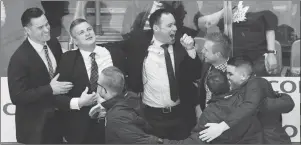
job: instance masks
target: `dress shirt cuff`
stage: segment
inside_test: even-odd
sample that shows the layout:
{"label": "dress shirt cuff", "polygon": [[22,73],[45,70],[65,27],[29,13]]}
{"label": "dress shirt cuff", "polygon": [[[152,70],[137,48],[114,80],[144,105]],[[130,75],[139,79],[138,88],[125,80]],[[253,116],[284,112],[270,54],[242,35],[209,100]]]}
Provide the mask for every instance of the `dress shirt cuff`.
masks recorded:
{"label": "dress shirt cuff", "polygon": [[187,49],[186,49],[189,56],[193,59],[197,58],[196,57],[196,52],[195,48],[189,50]]}
{"label": "dress shirt cuff", "polygon": [[80,110],[80,108],[78,104],[79,102],[79,98],[72,98],[70,102],[70,106],[71,110]]}
{"label": "dress shirt cuff", "polygon": [[220,124],[224,131],[228,130],[230,128],[228,124],[227,123],[223,121],[223,122],[220,123]]}
{"label": "dress shirt cuff", "polygon": [[1,4],[1,20],[4,24],[6,17],[5,7],[2,0],[0,4]]}
{"label": "dress shirt cuff", "polygon": [[148,144],[163,144],[163,142],[161,142],[161,141],[158,137],[151,135],[150,136],[150,137],[148,141]]}

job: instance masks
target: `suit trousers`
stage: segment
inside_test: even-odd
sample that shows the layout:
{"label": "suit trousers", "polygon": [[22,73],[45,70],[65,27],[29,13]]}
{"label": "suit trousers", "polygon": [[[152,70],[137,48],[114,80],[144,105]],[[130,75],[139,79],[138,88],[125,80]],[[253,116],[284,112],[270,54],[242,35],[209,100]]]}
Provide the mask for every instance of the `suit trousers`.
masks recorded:
{"label": "suit trousers", "polygon": [[167,113],[162,109],[164,108],[155,108],[145,105],[144,110],[144,114],[146,119],[152,128],[151,130],[152,134],[158,137],[171,140],[181,140],[185,139],[190,135],[190,131],[191,131],[184,118],[183,111],[179,105],[178,105],[170,110],[172,111]]}

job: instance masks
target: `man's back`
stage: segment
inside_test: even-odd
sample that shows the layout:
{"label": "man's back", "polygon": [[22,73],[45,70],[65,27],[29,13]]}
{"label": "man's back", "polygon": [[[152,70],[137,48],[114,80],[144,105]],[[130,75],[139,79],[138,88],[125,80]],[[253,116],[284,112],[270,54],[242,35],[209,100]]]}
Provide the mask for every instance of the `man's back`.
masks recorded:
{"label": "man's back", "polygon": [[[227,116],[232,113],[232,111],[242,104],[243,100],[239,92],[236,92],[230,95],[227,94],[218,96],[219,97],[215,100],[211,100],[200,117],[199,121],[197,125],[194,129],[193,132],[198,132],[206,128],[205,125],[208,123],[219,123],[226,119]],[[214,143],[239,143],[237,142],[244,143],[257,143],[261,139],[256,136],[260,136],[261,132],[260,130],[261,126],[259,121],[255,115],[253,115],[244,121],[238,124],[234,127],[226,131],[220,136],[211,142]],[[247,141],[242,141],[246,138],[246,134],[249,134],[248,138],[257,138],[251,142]]]}
{"label": "man's back", "polygon": [[[264,143],[273,144],[280,144],[287,143],[287,144],[291,143],[290,137],[288,135],[285,130],[282,126],[281,115],[281,113],[287,113],[294,108],[294,103],[290,96],[286,94],[281,94],[275,93],[271,85],[267,84],[262,86],[265,87],[265,91],[267,98],[270,102],[265,101],[265,107],[259,112],[258,117],[261,123],[263,128],[264,138]],[[271,101],[269,100],[274,100],[272,99],[279,100],[279,102]],[[269,106],[273,105],[273,109]],[[281,106],[278,105],[280,104]]]}
{"label": "man's back", "polygon": [[106,104],[111,104],[106,116],[106,143],[112,144],[110,143],[135,144],[139,143],[144,144],[156,144],[158,139],[158,138],[154,136],[149,134],[150,127],[147,122],[143,117],[140,106],[141,101],[139,97],[135,93],[129,92],[125,98],[116,97],[111,100]]}

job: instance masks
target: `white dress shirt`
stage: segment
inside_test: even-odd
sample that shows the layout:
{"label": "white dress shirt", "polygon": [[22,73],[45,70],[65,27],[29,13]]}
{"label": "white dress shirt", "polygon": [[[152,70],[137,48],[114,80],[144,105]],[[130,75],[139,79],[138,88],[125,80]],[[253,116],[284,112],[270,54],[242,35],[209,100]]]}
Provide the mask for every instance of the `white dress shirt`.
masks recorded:
{"label": "white dress shirt", "polygon": [[[143,99],[142,98],[143,103],[149,106],[156,108],[162,108],[175,106],[179,104],[180,100],[179,99],[175,102],[171,100],[170,91],[169,80],[167,72],[164,51],[162,47],[161,49],[162,42],[158,41],[154,36],[152,40],[153,44],[149,46],[148,51],[148,55],[145,59],[144,61],[142,74],[143,76],[143,82],[144,86]],[[169,45],[168,49],[173,67],[175,73],[175,66],[174,59],[173,46]],[[196,57],[196,53],[195,49],[191,49],[193,50],[188,50],[188,53],[190,57],[194,58]]]}
{"label": "white dress shirt", "polygon": [[2,0],[0,1],[1,3],[0,2],[1,6],[1,26],[3,26],[5,22],[6,16],[5,6],[4,5]]}
{"label": "white dress shirt", "polygon": [[[98,66],[98,73],[100,74],[102,70],[110,66],[113,66],[113,64],[110,52],[105,48],[100,46],[96,46],[96,47],[93,52],[96,53],[95,58],[95,60]],[[92,52],[85,51],[80,49],[80,52],[83,58],[86,70],[89,78],[90,78],[91,72],[91,65],[92,67],[91,61],[91,57],[89,56],[91,53]],[[72,98],[70,102],[70,108],[73,109],[79,110],[78,102],[79,98]],[[98,95],[97,92],[96,94]]]}
{"label": "white dress shirt", "polygon": [[[42,48],[45,46],[35,42],[28,37],[28,40],[29,42],[33,47],[41,58],[45,65],[49,73],[49,68],[46,56],[44,49]],[[54,71],[56,70],[57,64],[56,60],[52,52],[49,48],[47,44],[45,42],[46,47],[47,46],[49,57],[51,61],[53,69],[53,71]],[[54,72],[52,72],[54,73],[56,72]]]}

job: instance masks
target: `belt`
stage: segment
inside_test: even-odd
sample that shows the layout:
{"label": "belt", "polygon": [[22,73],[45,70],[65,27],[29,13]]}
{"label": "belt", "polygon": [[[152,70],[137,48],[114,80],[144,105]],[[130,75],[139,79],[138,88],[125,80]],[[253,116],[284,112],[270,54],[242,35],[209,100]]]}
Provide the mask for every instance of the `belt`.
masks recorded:
{"label": "belt", "polygon": [[146,109],[158,112],[160,112],[165,114],[178,111],[179,109],[180,111],[180,105],[173,106],[171,107],[157,108],[146,105],[145,106]]}

